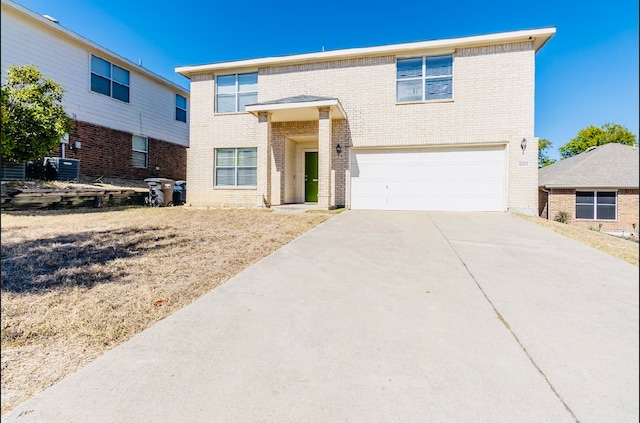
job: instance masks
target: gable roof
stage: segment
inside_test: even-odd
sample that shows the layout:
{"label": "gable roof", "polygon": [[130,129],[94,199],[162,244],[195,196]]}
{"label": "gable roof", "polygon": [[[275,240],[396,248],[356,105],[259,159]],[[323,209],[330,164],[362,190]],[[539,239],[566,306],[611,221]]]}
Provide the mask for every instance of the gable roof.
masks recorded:
{"label": "gable roof", "polygon": [[316,120],[320,117],[318,107],[329,107],[331,119],[346,119],[346,114],[340,102],[337,98],[311,95],[304,94],[265,102],[249,104],[246,105],[246,111],[258,116],[259,112],[267,112],[271,113],[271,122]]}
{"label": "gable roof", "polygon": [[298,95],[296,96],[290,97],[257,103],[250,104],[253,106],[273,105],[277,104],[298,103],[316,102],[323,101],[339,100],[333,97],[328,97],[309,95]]}
{"label": "gable roof", "polygon": [[551,165],[539,169],[539,177],[538,186],[548,188],[638,188],[640,175],[639,147],[613,143],[608,143],[588,150],[575,156],[559,161]]}
{"label": "gable roof", "polygon": [[256,69],[261,66],[274,66],[348,59],[366,57],[412,55],[427,51],[443,54],[450,54],[457,48],[462,48],[495,45],[529,41],[533,43],[533,47],[536,53],[556,32],[556,27],[541,28],[445,39],[433,40],[360,48],[352,48],[318,52],[269,57],[178,67],[174,71],[188,78],[196,74],[235,69]]}

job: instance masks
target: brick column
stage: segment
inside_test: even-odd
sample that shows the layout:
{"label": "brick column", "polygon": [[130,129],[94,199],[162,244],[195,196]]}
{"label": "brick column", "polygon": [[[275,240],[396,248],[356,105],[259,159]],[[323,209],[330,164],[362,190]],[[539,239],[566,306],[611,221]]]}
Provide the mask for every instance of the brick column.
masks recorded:
{"label": "brick column", "polygon": [[256,205],[259,207],[265,207],[265,202],[270,205],[271,201],[270,194],[271,188],[270,184],[271,164],[271,122],[270,115],[265,112],[260,112],[258,118],[257,143],[257,192]]}
{"label": "brick column", "polygon": [[323,208],[329,209],[331,206],[331,158],[332,160],[331,124],[330,107],[321,107],[319,110],[318,148],[318,205]]}

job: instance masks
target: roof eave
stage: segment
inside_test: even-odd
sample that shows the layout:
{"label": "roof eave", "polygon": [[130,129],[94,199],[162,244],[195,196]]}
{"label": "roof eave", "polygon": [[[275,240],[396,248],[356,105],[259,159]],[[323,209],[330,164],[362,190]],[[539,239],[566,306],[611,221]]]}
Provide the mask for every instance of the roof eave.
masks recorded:
{"label": "roof eave", "polygon": [[594,185],[578,185],[556,184],[539,184],[539,188],[552,189],[613,189],[639,189],[640,187],[639,185]]}
{"label": "roof eave", "polygon": [[7,0],[2,0],[2,5],[6,5],[25,16],[72,40],[77,43],[88,47],[103,54],[107,55],[111,59],[117,61],[135,71],[141,73],[150,78],[183,94],[190,95],[188,90],[149,70],[140,66],[112,51],[72,31],[62,26],[58,23],[55,23],[13,1]]}
{"label": "roof eave", "polygon": [[531,40],[534,44],[534,48],[536,52],[557,32],[555,26],[537,29],[525,30],[455,38],[415,42],[388,45],[372,47],[356,48],[281,56],[260,58],[180,67],[175,68],[176,72],[188,78],[195,74],[233,69],[251,68],[256,69],[263,66],[286,65],[319,61],[337,60],[367,56],[377,56],[407,54],[414,51],[435,50],[441,50],[480,46]]}
{"label": "roof eave", "polygon": [[245,110],[257,117],[261,113],[267,113],[274,114],[280,112],[285,112],[306,109],[317,109],[321,107],[329,107],[331,111],[331,119],[346,119],[346,113],[338,99],[330,99],[328,100],[297,102],[266,104],[259,103],[252,105],[247,105]]}

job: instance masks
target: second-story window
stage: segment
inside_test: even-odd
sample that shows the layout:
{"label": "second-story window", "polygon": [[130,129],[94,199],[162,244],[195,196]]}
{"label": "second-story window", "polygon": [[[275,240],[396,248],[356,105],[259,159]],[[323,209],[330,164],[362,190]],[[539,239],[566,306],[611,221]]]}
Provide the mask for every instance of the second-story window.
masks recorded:
{"label": "second-story window", "polygon": [[426,57],[403,59],[397,59],[397,102],[409,102],[448,99],[452,99],[453,87],[453,57],[449,54],[448,56]]}
{"label": "second-story window", "polygon": [[245,74],[237,74],[218,76],[216,79],[216,103],[215,107],[217,113],[234,112],[244,111],[246,105],[257,102],[258,80],[258,73],[247,73]]}
{"label": "second-story window", "polygon": [[175,120],[187,123],[186,122],[187,116],[187,103],[186,98],[176,93],[175,98]]}
{"label": "second-story window", "polygon": [[129,71],[91,54],[91,90],[95,92],[109,96],[124,102],[129,102],[129,88],[130,76]]}

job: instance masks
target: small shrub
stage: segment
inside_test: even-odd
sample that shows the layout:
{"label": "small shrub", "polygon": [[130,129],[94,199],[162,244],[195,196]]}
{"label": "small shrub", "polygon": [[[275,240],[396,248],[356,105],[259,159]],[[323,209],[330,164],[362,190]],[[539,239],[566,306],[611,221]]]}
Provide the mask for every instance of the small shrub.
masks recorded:
{"label": "small shrub", "polygon": [[554,218],[554,221],[562,223],[567,224],[569,223],[571,219],[571,215],[567,212],[561,211],[556,214]]}

